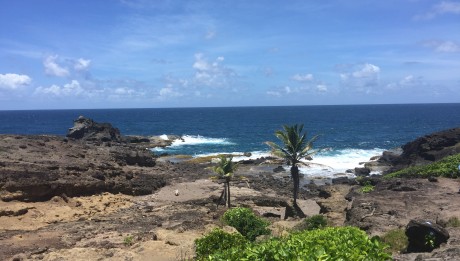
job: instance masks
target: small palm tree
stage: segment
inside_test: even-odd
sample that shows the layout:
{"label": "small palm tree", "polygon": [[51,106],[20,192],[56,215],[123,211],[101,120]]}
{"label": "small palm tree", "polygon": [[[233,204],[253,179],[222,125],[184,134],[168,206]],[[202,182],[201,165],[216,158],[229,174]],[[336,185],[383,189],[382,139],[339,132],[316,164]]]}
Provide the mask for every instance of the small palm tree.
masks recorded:
{"label": "small palm tree", "polygon": [[284,146],[283,147],[273,142],[266,142],[267,145],[271,147],[273,155],[286,159],[291,167],[290,170],[292,179],[294,183],[293,196],[294,202],[294,206],[296,206],[300,180],[299,179],[299,171],[298,164],[309,165],[301,161],[301,159],[304,158],[311,160],[311,156],[317,152],[317,151],[312,150],[313,142],[318,138],[318,134],[309,140],[307,140],[307,133],[302,133],[303,129],[303,125],[296,125],[291,126],[283,125],[283,130],[279,130],[275,132],[275,136],[280,140],[281,140]]}
{"label": "small palm tree", "polygon": [[[228,157],[228,158],[222,154],[220,157],[220,161],[218,162],[217,166],[213,167],[213,171],[217,174],[218,174],[220,178],[224,179],[224,191],[222,192],[221,199],[223,195],[228,208],[232,207],[231,206],[230,201],[230,182],[232,179],[233,175],[237,168],[237,164],[232,161],[232,156]],[[219,201],[220,203],[220,198]]]}

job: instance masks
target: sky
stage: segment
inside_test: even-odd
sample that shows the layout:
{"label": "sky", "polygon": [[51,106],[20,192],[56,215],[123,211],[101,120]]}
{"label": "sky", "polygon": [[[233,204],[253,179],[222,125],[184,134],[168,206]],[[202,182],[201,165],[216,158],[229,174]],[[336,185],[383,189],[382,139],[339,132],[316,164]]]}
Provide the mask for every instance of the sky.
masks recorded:
{"label": "sky", "polygon": [[325,0],[321,1],[305,0],[197,0],[193,1],[153,0],[0,0],[0,110],[45,109],[202,107],[367,104],[422,103],[460,103],[460,0]]}

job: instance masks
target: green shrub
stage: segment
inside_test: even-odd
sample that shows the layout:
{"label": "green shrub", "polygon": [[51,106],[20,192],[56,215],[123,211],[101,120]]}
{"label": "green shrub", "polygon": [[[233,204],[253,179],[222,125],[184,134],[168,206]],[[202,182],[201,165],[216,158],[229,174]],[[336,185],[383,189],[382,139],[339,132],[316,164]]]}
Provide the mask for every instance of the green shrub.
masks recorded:
{"label": "green shrub", "polygon": [[382,237],[382,241],[387,244],[389,245],[389,250],[394,253],[402,252],[403,251],[407,249],[408,243],[408,239],[405,233],[405,229],[396,229],[389,231],[385,234]]}
{"label": "green shrub", "polygon": [[134,237],[130,235],[131,236],[126,236],[123,241],[124,245],[127,246],[132,246],[134,243]]}
{"label": "green shrub", "polygon": [[395,172],[389,174],[385,176],[385,178],[404,177],[422,177],[426,178],[430,176],[440,176],[444,177],[455,178],[460,175],[458,168],[460,161],[460,153],[455,155],[449,156],[442,159],[441,160],[428,165],[422,166],[417,166],[411,167]]}
{"label": "green shrub", "polygon": [[195,240],[196,256],[197,260],[202,260],[206,259],[210,255],[220,252],[224,252],[230,249],[244,249],[244,248],[248,242],[241,234],[235,233],[231,234],[217,228],[212,231],[206,235],[200,238]]}
{"label": "green shrub", "polygon": [[460,227],[460,220],[456,217],[451,217],[447,222],[446,227]]}
{"label": "green shrub", "polygon": [[319,229],[294,233],[284,238],[273,238],[258,244],[249,244],[243,249],[231,249],[224,252],[218,252],[208,257],[208,260],[273,260],[351,260],[357,261],[362,260],[390,260],[391,257],[389,253],[385,251],[386,246],[378,240],[374,238],[370,239],[365,232],[354,227],[329,227],[324,229]]}
{"label": "green shrub", "polygon": [[376,186],[374,186],[369,183],[367,184],[366,184],[359,189],[360,192],[365,193],[369,193],[373,191],[375,187]]}
{"label": "green shrub", "polygon": [[296,226],[294,229],[299,231],[306,230],[312,230],[316,229],[323,228],[327,227],[327,219],[322,215],[314,215],[303,220],[303,222]]}
{"label": "green shrub", "polygon": [[249,240],[254,241],[258,236],[262,235],[266,235],[270,234],[270,230],[268,228],[269,222],[264,220],[253,213],[251,209],[238,207],[239,208],[235,208],[227,210],[222,217],[222,221],[226,224],[233,227],[238,230],[241,234]]}

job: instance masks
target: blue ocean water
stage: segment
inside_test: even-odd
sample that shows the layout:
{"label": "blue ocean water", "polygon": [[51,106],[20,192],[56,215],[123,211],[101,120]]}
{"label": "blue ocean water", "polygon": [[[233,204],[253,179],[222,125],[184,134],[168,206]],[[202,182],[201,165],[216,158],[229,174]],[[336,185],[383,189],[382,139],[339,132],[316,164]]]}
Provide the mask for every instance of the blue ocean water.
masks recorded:
{"label": "blue ocean water", "polygon": [[343,170],[384,150],[397,147],[420,136],[437,131],[460,126],[460,104],[411,104],[409,105],[357,105],[311,106],[261,107],[195,108],[109,109],[13,111],[0,111],[0,134],[52,134],[64,136],[69,128],[73,126],[73,120],[82,115],[100,122],[108,122],[119,129],[123,135],[167,135],[171,134],[183,136],[185,142],[176,142],[174,146],[161,150],[161,153],[200,155],[218,153],[252,152],[256,155],[269,153],[266,141],[277,141],[273,134],[285,124],[303,123],[309,135],[321,135],[314,146],[321,151],[316,158],[322,163],[333,165],[335,169]]}

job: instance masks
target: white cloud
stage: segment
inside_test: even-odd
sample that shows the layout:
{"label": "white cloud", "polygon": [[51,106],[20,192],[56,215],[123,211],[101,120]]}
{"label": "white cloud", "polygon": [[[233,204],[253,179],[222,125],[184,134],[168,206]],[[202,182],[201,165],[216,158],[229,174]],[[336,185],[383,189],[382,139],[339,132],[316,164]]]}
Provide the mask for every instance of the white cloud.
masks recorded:
{"label": "white cloud", "polygon": [[451,41],[437,41],[433,40],[435,41],[428,41],[424,42],[424,46],[431,48],[432,48],[437,52],[445,52],[449,53],[460,52],[460,45]]}
{"label": "white cloud", "polygon": [[32,79],[30,77],[26,75],[12,74],[0,74],[0,89],[8,89],[13,90],[17,89],[22,86],[25,86],[30,84]]}
{"label": "white cloud", "polygon": [[52,76],[63,77],[65,77],[69,75],[69,73],[68,69],[60,66],[56,61],[58,57],[57,55],[53,55],[46,57],[43,63],[43,64],[45,68],[45,73]]}
{"label": "white cloud", "polygon": [[196,53],[195,56],[195,61],[192,67],[196,70],[194,80],[196,85],[200,86],[217,87],[227,87],[236,75],[234,71],[221,64],[225,59],[224,57],[220,56],[216,58],[214,62],[209,62],[202,53]]}
{"label": "white cloud", "polygon": [[167,86],[161,89],[160,88],[159,94],[161,98],[174,97],[178,97],[183,96],[183,94],[175,90],[174,89],[172,85],[168,84]]}
{"label": "white cloud", "polygon": [[91,63],[91,60],[87,60],[82,58],[80,58],[75,61],[74,68],[77,71],[86,71],[89,67]]}
{"label": "white cloud", "polygon": [[431,10],[423,14],[416,15],[414,18],[416,20],[428,20],[433,19],[438,16],[440,15],[449,14],[460,14],[460,2],[446,1],[442,1],[442,2],[432,7]]}
{"label": "white cloud", "polygon": [[303,75],[299,74],[296,74],[290,78],[295,81],[302,82],[312,81],[313,79],[313,75],[311,74],[305,74]]}
{"label": "white cloud", "polygon": [[412,75],[408,75],[404,77],[398,82],[394,82],[387,84],[386,88],[392,90],[396,90],[404,88],[414,87],[418,88],[426,85],[426,82],[423,81],[423,77],[419,76],[420,77],[416,77]]}
{"label": "white cloud", "polygon": [[340,74],[340,76],[342,83],[345,87],[353,89],[360,92],[364,92],[368,93],[371,92],[371,88],[377,87],[379,84],[380,69],[378,66],[368,63],[364,64],[352,66],[349,66],[346,70],[346,72]]}
{"label": "white cloud", "polygon": [[328,89],[326,85],[322,84],[318,84],[316,87],[316,89],[318,92],[322,92],[323,93],[328,91]]}
{"label": "white cloud", "polygon": [[44,88],[46,87],[40,87],[36,88],[35,93],[36,94],[43,94],[56,96],[60,97],[61,96],[78,96],[82,95],[86,92],[85,91],[77,80],[72,80],[71,83],[66,84],[62,86],[54,85]]}

